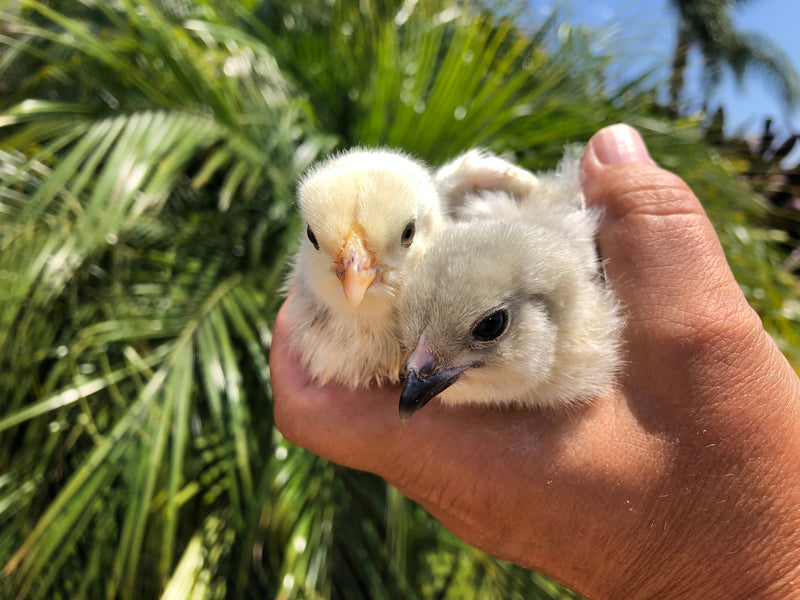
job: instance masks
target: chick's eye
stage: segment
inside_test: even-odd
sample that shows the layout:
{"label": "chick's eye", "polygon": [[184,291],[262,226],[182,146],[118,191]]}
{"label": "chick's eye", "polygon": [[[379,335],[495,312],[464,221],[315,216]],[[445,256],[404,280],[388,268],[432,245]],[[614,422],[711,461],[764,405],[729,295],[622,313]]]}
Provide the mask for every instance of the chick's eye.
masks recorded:
{"label": "chick's eye", "polygon": [[406,226],[402,234],[401,239],[401,245],[405,247],[409,247],[414,239],[415,233],[415,222],[411,220]]}
{"label": "chick's eye", "polygon": [[506,329],[508,322],[508,313],[506,309],[500,309],[490,314],[477,323],[472,331],[473,338],[478,341],[491,341],[498,338]]}
{"label": "chick's eye", "polygon": [[306,233],[309,240],[312,244],[316,250],[319,250],[319,245],[317,240],[313,232],[310,227],[310,226],[307,225],[307,229]]}

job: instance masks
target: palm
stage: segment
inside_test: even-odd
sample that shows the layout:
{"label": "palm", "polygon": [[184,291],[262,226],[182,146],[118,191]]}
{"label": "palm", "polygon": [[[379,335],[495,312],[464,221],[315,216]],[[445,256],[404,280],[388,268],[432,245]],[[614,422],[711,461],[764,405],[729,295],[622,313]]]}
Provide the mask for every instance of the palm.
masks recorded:
{"label": "palm", "polygon": [[670,81],[670,107],[677,114],[684,87],[685,73],[691,49],[697,49],[702,55],[704,76],[706,80],[706,101],[719,83],[724,69],[729,68],[740,84],[746,71],[759,71],[770,78],[770,83],[788,108],[800,101],[800,78],[786,55],[766,38],[757,34],[740,32],[735,27],[730,12],[734,5],[743,3],[743,0],[671,0],[671,4],[678,15],[678,31]]}
{"label": "palm", "polygon": [[[573,34],[552,55],[542,49],[552,23],[533,38],[487,15],[459,13],[443,2],[421,3],[406,15],[401,2],[380,4],[363,13],[343,2],[295,8],[295,3],[247,3],[97,2],[79,10],[70,3],[41,4],[33,1],[4,9],[0,77],[3,92],[0,185],[0,328],[0,559],[9,596],[155,597],[165,591],[176,597],[264,597],[431,597],[442,595],[561,597],[569,593],[535,575],[485,556],[447,534],[424,511],[372,477],[335,466],[287,444],[272,427],[267,356],[285,263],[299,229],[292,210],[294,181],[311,162],[337,146],[391,144],[438,163],[473,144],[517,153],[530,168],[553,164],[566,140],[584,140],[606,121],[625,119],[652,129],[653,154],[676,160],[688,178],[714,187],[719,222],[742,221],[755,204],[721,168],[696,157],[709,154],[692,132],[680,131],[652,116],[647,95],[626,95],[627,109],[603,91],[600,63]],[[736,268],[767,294],[760,301],[766,314],[785,283],[752,268],[751,256],[777,259],[758,235],[743,240],[728,232]],[[773,311],[766,318],[790,336],[787,320]]]}

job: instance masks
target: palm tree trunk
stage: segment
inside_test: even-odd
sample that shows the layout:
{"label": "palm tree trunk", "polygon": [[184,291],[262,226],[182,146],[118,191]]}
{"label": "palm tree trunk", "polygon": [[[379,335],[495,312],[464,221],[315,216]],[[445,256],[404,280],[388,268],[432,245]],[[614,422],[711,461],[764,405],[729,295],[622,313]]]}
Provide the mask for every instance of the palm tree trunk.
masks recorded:
{"label": "palm tree trunk", "polygon": [[685,73],[688,61],[688,55],[691,43],[691,35],[687,27],[683,23],[679,23],[678,32],[672,63],[672,70],[669,82],[669,88],[670,98],[669,109],[673,116],[678,116],[680,112],[679,105],[684,86],[685,78]]}

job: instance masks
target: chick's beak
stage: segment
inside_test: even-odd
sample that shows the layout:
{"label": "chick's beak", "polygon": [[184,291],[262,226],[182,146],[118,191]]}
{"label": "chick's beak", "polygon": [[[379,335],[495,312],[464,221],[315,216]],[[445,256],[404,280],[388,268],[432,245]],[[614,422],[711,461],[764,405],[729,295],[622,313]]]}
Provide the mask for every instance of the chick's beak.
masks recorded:
{"label": "chick's beak", "polygon": [[335,265],[334,269],[337,275],[342,282],[343,290],[349,304],[353,307],[357,307],[361,302],[367,290],[373,283],[379,271],[379,267],[375,263],[375,257],[366,244],[364,230],[355,223],[346,237],[345,242],[334,261]]}
{"label": "chick's beak", "polygon": [[428,403],[432,399],[456,382],[460,377],[463,371],[477,365],[472,363],[445,368],[429,349],[425,333],[409,359],[407,366],[407,372],[399,402],[399,410],[401,421],[406,424],[413,414]]}

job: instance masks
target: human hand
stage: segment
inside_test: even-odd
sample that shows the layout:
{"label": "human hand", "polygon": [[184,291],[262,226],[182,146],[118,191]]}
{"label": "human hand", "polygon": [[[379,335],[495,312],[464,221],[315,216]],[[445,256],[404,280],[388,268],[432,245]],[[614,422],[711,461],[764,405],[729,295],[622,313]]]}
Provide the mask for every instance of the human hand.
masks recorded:
{"label": "human hand", "polygon": [[696,198],[680,179],[652,164],[640,136],[624,125],[603,129],[589,142],[583,161],[587,203],[606,208],[597,240],[609,280],[623,304],[628,323],[625,333],[626,366],[619,390],[599,398],[593,404],[565,411],[463,406],[450,410],[433,401],[405,427],[397,418],[398,387],[352,393],[332,385],[321,387],[309,381],[288,351],[284,311],[276,319],[271,356],[271,371],[276,425],[290,441],[341,464],[379,474],[422,505],[460,538],[494,555],[548,574],[591,598],[683,597],[789,597],[800,574],[800,382],[745,300],[728,267],[715,232]]}

